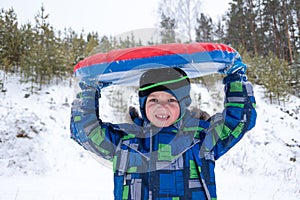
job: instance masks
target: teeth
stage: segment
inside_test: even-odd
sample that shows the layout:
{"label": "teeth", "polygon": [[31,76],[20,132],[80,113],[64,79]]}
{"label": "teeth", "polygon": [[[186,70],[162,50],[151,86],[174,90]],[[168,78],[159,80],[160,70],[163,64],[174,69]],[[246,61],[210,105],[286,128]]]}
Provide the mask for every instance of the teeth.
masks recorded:
{"label": "teeth", "polygon": [[163,119],[165,119],[169,116],[163,115],[156,115],[157,117]]}

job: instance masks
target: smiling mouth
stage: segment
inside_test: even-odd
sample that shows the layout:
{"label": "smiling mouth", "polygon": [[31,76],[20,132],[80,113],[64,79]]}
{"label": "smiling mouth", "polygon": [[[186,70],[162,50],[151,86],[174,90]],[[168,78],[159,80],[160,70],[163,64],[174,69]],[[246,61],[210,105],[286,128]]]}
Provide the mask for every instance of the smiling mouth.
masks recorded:
{"label": "smiling mouth", "polygon": [[156,118],[160,120],[165,120],[169,119],[169,116],[167,115],[162,115],[158,114],[154,116],[156,117]]}

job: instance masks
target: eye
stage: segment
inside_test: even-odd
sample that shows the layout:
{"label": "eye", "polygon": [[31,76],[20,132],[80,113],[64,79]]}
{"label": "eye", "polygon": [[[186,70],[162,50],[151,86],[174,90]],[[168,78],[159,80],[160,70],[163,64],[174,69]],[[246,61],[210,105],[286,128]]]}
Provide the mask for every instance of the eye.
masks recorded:
{"label": "eye", "polygon": [[150,98],[148,101],[148,102],[157,103],[158,103],[158,99],[154,98]]}
{"label": "eye", "polygon": [[170,103],[177,103],[178,102],[177,99],[172,98],[167,101]]}

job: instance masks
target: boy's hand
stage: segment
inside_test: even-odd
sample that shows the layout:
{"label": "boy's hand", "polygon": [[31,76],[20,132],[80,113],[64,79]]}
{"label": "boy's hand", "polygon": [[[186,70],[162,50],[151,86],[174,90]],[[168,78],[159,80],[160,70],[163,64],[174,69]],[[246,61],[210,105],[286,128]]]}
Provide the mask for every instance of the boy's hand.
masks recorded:
{"label": "boy's hand", "polygon": [[97,91],[99,92],[97,93],[100,93],[102,88],[104,88],[110,85],[112,83],[106,82],[96,81],[92,81],[88,79],[82,79],[79,83],[80,88],[84,91],[85,90],[89,89],[93,89]]}
{"label": "boy's hand", "polygon": [[235,61],[233,65],[228,65],[226,68],[219,70],[219,73],[224,74],[230,75],[235,74],[246,74],[247,67],[248,66],[243,63],[244,62],[239,61]]}
{"label": "boy's hand", "polygon": [[136,118],[140,118],[138,111],[135,107],[130,106],[129,109],[129,114],[133,122]]}
{"label": "boy's hand", "polygon": [[219,73],[223,74],[227,74],[228,75],[224,78],[223,83],[225,84],[229,82],[240,81],[247,81],[246,71],[247,69],[247,65],[245,65],[242,61],[238,60],[236,60],[233,65],[229,65],[225,68],[221,70],[219,70]]}
{"label": "boy's hand", "polygon": [[93,82],[88,79],[84,79],[79,82],[79,86],[82,90],[76,94],[76,98],[72,101],[71,116],[71,121],[70,125],[71,131],[71,138],[80,144],[83,145],[88,139],[86,134],[88,133],[88,125],[92,122],[98,120],[98,100],[101,96],[101,89],[109,85],[110,84],[99,82]]}
{"label": "boy's hand", "polygon": [[191,110],[191,112],[194,118],[202,120],[206,120],[205,121],[209,119],[211,117],[207,112],[195,107],[192,107]]}

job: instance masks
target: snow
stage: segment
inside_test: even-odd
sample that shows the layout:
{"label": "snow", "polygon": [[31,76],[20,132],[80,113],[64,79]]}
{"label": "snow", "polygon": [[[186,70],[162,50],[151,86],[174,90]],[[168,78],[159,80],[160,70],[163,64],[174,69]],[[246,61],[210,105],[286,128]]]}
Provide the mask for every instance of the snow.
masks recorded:
{"label": "snow", "polygon": [[[58,85],[53,84],[24,98],[30,85],[26,84],[19,84],[20,77],[13,75],[6,75],[5,86],[7,92],[0,92],[0,200],[71,200],[81,199],[98,200],[113,199],[113,173],[110,167],[84,150],[75,142],[69,138],[69,128],[70,106],[74,92],[74,83],[70,79]],[[255,86],[257,105],[258,118],[256,127],[252,130],[231,150],[224,156],[217,161],[216,168],[217,190],[219,199],[226,200],[245,199],[243,200],[270,199],[280,200],[286,199],[293,200],[300,199],[300,125],[299,121],[300,115],[300,99],[292,96],[284,106],[273,105],[263,98],[263,88]],[[115,113],[120,110],[125,113],[128,105],[137,105],[130,97],[135,91],[131,88],[122,93],[128,101],[126,104],[110,105],[107,100],[112,99],[112,95],[118,94],[114,88],[104,92],[103,101],[106,111],[102,117],[112,121],[125,120]],[[200,91],[201,97],[201,108],[212,114],[221,109],[218,105],[223,101],[217,96],[222,97],[222,88],[220,84],[215,89],[209,91],[205,88],[193,86],[194,91]],[[193,97],[199,99],[199,94],[195,93]],[[116,116],[120,119],[113,119],[109,116]],[[0,77],[4,77],[0,70]]]}

